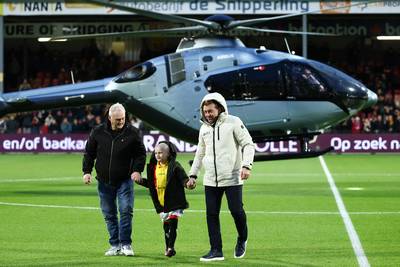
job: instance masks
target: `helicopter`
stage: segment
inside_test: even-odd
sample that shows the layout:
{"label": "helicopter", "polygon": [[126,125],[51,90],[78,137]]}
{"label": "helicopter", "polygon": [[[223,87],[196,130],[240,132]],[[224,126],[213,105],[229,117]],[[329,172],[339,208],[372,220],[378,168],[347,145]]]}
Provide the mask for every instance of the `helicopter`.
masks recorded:
{"label": "helicopter", "polygon": [[190,33],[190,37],[183,37],[175,52],[150,59],[127,70],[115,77],[99,80],[10,93],[0,94],[0,116],[16,112],[103,103],[121,102],[129,112],[156,128],[170,135],[193,144],[197,143],[201,117],[199,103],[207,93],[217,92],[223,95],[227,102],[229,113],[241,117],[255,142],[294,140],[300,142],[300,151],[296,153],[257,155],[255,160],[269,160],[314,157],[330,151],[331,147],[317,151],[311,151],[309,141],[320,134],[326,129],[340,123],[361,110],[373,106],[377,101],[377,95],[358,81],[344,73],[328,65],[288,53],[261,48],[247,48],[235,34],[235,31],[295,34],[328,35],[318,33],[300,32],[255,28],[250,26],[273,20],[313,13],[314,11],[245,20],[234,20],[231,16],[217,14],[202,20],[138,9],[113,2],[98,0],[92,0],[88,2],[138,14],[146,17],[178,23],[189,23],[193,25],[173,28],[131,32],[60,36],[49,38],[50,42],[65,39],[77,39],[125,35],[136,38],[152,36],[173,36]]}

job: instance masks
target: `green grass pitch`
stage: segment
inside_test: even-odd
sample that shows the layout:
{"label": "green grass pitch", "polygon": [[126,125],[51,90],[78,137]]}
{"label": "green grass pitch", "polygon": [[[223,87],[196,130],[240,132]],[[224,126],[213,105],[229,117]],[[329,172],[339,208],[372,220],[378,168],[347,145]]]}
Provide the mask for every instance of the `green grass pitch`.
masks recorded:
{"label": "green grass pitch", "polygon": [[[248,220],[249,232],[248,249],[244,259],[233,259],[233,253],[236,237],[233,219],[228,212],[225,197],[223,201],[221,220],[225,261],[214,263],[200,263],[199,258],[209,250],[205,214],[204,192],[200,180],[196,190],[186,192],[190,207],[180,220],[176,245],[177,255],[172,258],[165,258],[162,227],[146,189],[135,185],[135,204],[133,237],[134,257],[104,257],[104,251],[108,248],[106,227],[99,209],[96,183],[89,186],[83,184],[81,178],[81,155],[73,154],[36,155],[14,154],[2,154],[0,158],[0,266],[202,266],[206,265],[229,266],[359,266],[353,247],[326,176],[318,158],[270,162],[256,162],[251,178],[244,185],[244,202]],[[335,182],[370,266],[400,266],[400,172],[399,155],[327,155],[324,159]],[[187,161],[194,156],[180,154],[178,160],[189,169]]]}

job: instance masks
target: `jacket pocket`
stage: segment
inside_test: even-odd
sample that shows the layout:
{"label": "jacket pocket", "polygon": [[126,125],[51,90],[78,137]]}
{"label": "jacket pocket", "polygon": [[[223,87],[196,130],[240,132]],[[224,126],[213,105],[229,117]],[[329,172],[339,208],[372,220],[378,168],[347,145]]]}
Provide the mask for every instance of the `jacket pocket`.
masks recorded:
{"label": "jacket pocket", "polygon": [[217,163],[218,173],[222,175],[227,175],[231,173],[235,167],[236,157],[235,153],[230,154],[228,153],[222,153],[224,154],[217,155],[218,161],[217,159]]}

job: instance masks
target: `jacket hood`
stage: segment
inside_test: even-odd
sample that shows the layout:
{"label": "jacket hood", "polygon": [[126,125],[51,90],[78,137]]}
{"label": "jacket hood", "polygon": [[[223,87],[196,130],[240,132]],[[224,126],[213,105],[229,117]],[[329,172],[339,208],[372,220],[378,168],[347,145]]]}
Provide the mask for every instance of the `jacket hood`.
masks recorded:
{"label": "jacket hood", "polygon": [[[163,143],[167,144],[169,148],[170,156],[169,154],[168,160],[169,162],[177,160],[176,159],[177,153],[177,149],[175,145],[169,141],[162,141],[157,144]],[[154,164],[158,163],[155,157],[155,151],[153,151],[151,155],[149,163]]]}
{"label": "jacket hood", "polygon": [[200,109],[201,121],[204,122],[205,122],[203,114],[203,109],[202,111],[203,103],[206,101],[213,100],[217,102],[222,105],[224,109],[224,113],[227,115],[229,114],[225,98],[219,93],[210,93],[206,95],[205,95],[202,100],[200,105]]}

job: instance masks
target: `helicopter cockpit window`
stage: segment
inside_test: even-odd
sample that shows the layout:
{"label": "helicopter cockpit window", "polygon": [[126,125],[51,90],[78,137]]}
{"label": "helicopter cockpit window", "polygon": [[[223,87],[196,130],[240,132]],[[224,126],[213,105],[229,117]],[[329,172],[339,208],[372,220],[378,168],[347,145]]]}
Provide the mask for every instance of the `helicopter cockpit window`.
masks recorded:
{"label": "helicopter cockpit window", "polygon": [[260,65],[221,74],[210,76],[205,85],[209,90],[211,92],[220,92],[227,100],[266,100],[281,99],[286,97],[285,89],[282,80],[282,63],[275,63],[277,64],[264,65]]}
{"label": "helicopter cockpit window", "polygon": [[297,98],[324,98],[328,96],[328,89],[323,81],[315,71],[311,68],[307,66],[300,64],[291,64],[290,66],[289,77],[290,89],[289,95],[293,96]]}
{"label": "helicopter cockpit window", "polygon": [[114,82],[119,83],[123,83],[141,80],[145,79],[149,77],[156,71],[156,67],[150,62],[145,62],[145,63],[138,65],[135,66],[124,72],[118,76],[114,79]]}

